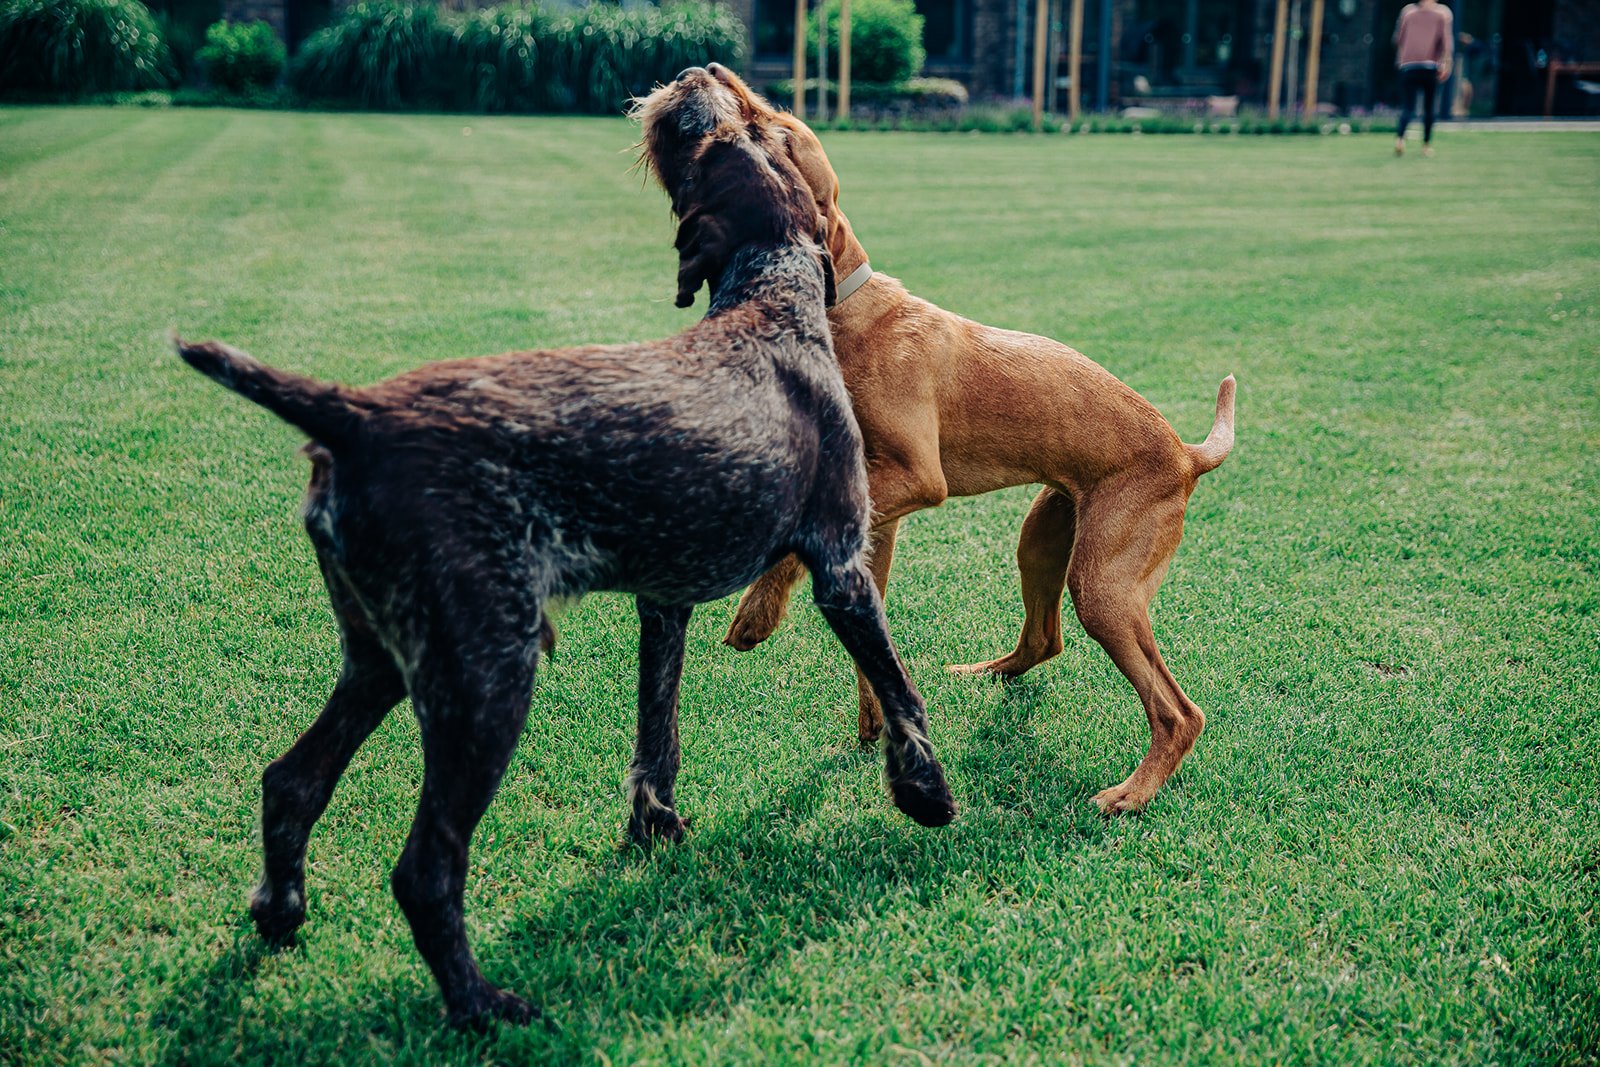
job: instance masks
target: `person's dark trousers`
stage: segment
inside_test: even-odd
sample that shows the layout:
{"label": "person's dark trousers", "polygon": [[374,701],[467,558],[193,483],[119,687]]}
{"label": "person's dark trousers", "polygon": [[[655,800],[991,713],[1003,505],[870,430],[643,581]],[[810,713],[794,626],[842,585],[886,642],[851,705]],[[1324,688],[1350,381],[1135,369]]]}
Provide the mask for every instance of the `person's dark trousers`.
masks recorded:
{"label": "person's dark trousers", "polygon": [[1417,67],[1400,70],[1402,104],[1396,136],[1403,139],[1407,128],[1414,116],[1413,110],[1418,92],[1423,96],[1423,123],[1425,144],[1430,143],[1434,120],[1435,100],[1438,83],[1438,69],[1433,67]]}

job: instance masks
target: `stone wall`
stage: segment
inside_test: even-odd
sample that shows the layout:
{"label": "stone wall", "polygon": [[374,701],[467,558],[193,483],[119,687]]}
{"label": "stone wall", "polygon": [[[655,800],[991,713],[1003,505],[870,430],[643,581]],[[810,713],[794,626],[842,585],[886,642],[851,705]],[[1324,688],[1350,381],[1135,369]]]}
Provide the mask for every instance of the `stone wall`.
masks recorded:
{"label": "stone wall", "polygon": [[1345,15],[1336,0],[1329,0],[1326,6],[1318,91],[1318,101],[1334,104],[1342,110],[1372,106],[1374,89],[1373,66],[1378,38],[1376,23],[1377,0],[1359,0],[1351,14]]}
{"label": "stone wall", "polygon": [[[1347,15],[1339,0],[1326,0],[1318,100],[1344,109],[1369,107],[1386,101],[1393,79],[1387,66],[1394,0],[1354,0]],[[1016,88],[1017,0],[972,0],[971,61],[944,67],[930,63],[930,73],[957,77],[975,97],[1011,98]],[[1246,105],[1264,102],[1276,0],[1249,0],[1244,6],[1253,17],[1253,26],[1241,26],[1249,40],[1236,43],[1233,88],[1244,95]],[[1595,0],[1555,0],[1553,38],[1585,59],[1600,60],[1600,3]],[[789,57],[755,59],[753,32],[756,0],[723,0],[748,29],[746,71],[758,85],[790,76]],[[222,0],[222,17],[237,21],[264,20],[284,39],[289,39],[288,0]],[[1033,27],[1036,0],[1024,0],[1023,94],[1031,94]],[[1304,96],[1305,49],[1313,0],[1290,0],[1300,4],[1302,37],[1298,42],[1296,101]],[[1123,24],[1138,17],[1140,0],[1113,0],[1113,53],[1117,50]],[[1500,9],[1498,0],[1465,0],[1472,5],[1490,5],[1476,14],[1492,20]],[[1063,0],[1051,0],[1051,20],[1059,25],[1065,20]],[[1098,34],[1086,34],[1084,53],[1098,57]],[[1480,86],[1482,100],[1493,99],[1493,83]],[[1085,102],[1093,99],[1093,82],[1085,86]],[[333,0],[335,7],[343,7],[349,0]],[[1086,6],[1098,8],[1098,0],[1086,0]],[[1117,89],[1113,59],[1113,95]]]}
{"label": "stone wall", "polygon": [[[1011,96],[1015,88],[1016,0],[973,0],[973,60],[968,90],[974,96]],[[1026,0],[1031,27],[1034,0]]]}
{"label": "stone wall", "polygon": [[221,17],[232,22],[264,21],[270,25],[281,40],[288,40],[287,5],[285,0],[223,0]]}
{"label": "stone wall", "polygon": [[[1354,0],[1347,15],[1338,0],[1326,0],[1317,92],[1318,103],[1335,105],[1342,110],[1371,107],[1377,100],[1380,79],[1374,78],[1375,67],[1387,54],[1384,46],[1393,30],[1378,0]],[[1264,104],[1269,73],[1277,0],[1256,0],[1254,15],[1256,24],[1250,53],[1259,69],[1255,82],[1254,103]],[[1298,41],[1291,39],[1285,53],[1285,81],[1292,67],[1297,74],[1293,97],[1299,107],[1305,95],[1305,76],[1313,0],[1299,0],[1301,36]],[[1298,48],[1298,54],[1291,63],[1291,50]]]}
{"label": "stone wall", "polygon": [[1554,20],[1553,37],[1561,46],[1573,50],[1585,61],[1600,62],[1600,4],[1592,0],[1557,0]]}

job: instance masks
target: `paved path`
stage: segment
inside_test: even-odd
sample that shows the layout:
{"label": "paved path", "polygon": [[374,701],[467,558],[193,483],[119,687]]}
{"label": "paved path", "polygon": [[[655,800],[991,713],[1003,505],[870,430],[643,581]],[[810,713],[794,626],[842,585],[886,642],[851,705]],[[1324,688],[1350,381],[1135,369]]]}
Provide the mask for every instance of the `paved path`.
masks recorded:
{"label": "paved path", "polygon": [[1436,130],[1452,129],[1468,132],[1488,131],[1511,132],[1543,132],[1556,131],[1593,133],[1600,132],[1600,119],[1566,119],[1508,118],[1504,119],[1487,119],[1440,121],[1436,126]]}

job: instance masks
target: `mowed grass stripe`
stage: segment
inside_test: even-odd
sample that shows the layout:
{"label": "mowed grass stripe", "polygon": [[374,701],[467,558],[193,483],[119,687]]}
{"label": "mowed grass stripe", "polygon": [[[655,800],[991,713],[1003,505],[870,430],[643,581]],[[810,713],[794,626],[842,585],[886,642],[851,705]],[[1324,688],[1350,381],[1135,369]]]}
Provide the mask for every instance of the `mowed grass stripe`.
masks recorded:
{"label": "mowed grass stripe", "polygon": [[954,502],[905,523],[889,607],[897,639],[925,696],[963,815],[942,834],[910,827],[882,796],[877,756],[855,751],[849,665],[804,599],[770,647],[741,657],[718,645],[732,602],[696,614],[684,687],[682,808],[696,820],[688,843],[647,856],[617,852],[632,723],[635,621],[626,599],[597,595],[568,613],[511,771],[476,840],[468,916],[486,970],[545,1011],[534,1027],[474,1037],[442,1030],[436,994],[386,886],[421,782],[415,725],[402,707],[362,750],[311,843],[311,916],[300,949],[264,954],[242,914],[255,869],[259,770],[308,724],[336,672],[337,640],[295,511],[305,474],[294,432],[194,376],[162,347],[164,329],[219,336],[295,370],[363,382],[443,356],[664,335],[695,318],[672,307],[672,229],[663,197],[629,170],[630,126],[589,120],[12,109],[0,117],[0,580],[0,1048],[21,1062],[329,1060],[707,1062],[935,1058],[1061,1061],[1591,1062],[1600,1041],[1600,845],[1592,815],[1600,772],[1596,384],[1600,243],[1592,180],[1600,144],[1586,135],[1444,135],[1437,158],[1392,160],[1382,139],[1036,138],[829,134],[850,214],[876,265],[963,314],[1063,338],[1130,381],[1191,441],[1203,437],[1220,377],[1240,375],[1239,449],[1198,491],[1154,620],[1170,664],[1211,723],[1195,754],[1145,817],[1102,823],[1085,800],[1134,765],[1148,737],[1131,690],[1069,616],[1064,655],[1009,687],[948,676],[941,667],[1004,652],[1021,622],[1011,553],[1030,490]]}

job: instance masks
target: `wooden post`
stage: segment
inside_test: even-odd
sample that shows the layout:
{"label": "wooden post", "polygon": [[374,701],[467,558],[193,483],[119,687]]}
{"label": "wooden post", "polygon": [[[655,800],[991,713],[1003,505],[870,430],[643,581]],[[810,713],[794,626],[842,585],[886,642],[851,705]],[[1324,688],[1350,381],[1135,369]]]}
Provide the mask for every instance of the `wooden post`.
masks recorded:
{"label": "wooden post", "polygon": [[839,54],[838,58],[840,74],[839,78],[837,111],[840,118],[848,120],[850,116],[851,68],[851,0],[841,0]]}
{"label": "wooden post", "polygon": [[[1185,31],[1183,35],[1183,71],[1192,72],[1197,68],[1197,50],[1199,17],[1198,10],[1199,0],[1187,0],[1185,7]],[[1184,75],[1180,75],[1181,81]]]}
{"label": "wooden post", "polygon": [[1283,72],[1287,27],[1288,0],[1277,0],[1268,88],[1268,119],[1276,119],[1279,114],[1280,89]]}
{"label": "wooden post", "polygon": [[1114,61],[1111,45],[1112,37],[1112,0],[1101,0],[1099,19],[1096,108],[1101,111],[1109,110],[1110,102],[1111,68]]}
{"label": "wooden post", "polygon": [[825,123],[828,119],[827,88],[828,48],[828,36],[825,18],[825,3],[818,2],[816,10],[818,29],[817,55],[818,83],[816,99],[816,120]]}
{"label": "wooden post", "polygon": [[1081,91],[1080,87],[1084,6],[1084,0],[1072,0],[1069,36],[1069,122],[1076,123],[1079,117],[1081,101]]}
{"label": "wooden post", "polygon": [[1308,49],[1303,113],[1306,121],[1315,121],[1318,102],[1318,84],[1324,9],[1324,0],[1313,0],[1310,34]]}
{"label": "wooden post", "polygon": [[1033,129],[1037,132],[1042,130],[1043,117],[1046,88],[1044,84],[1047,48],[1050,37],[1049,14],[1050,0],[1037,0],[1035,20],[1035,34],[1033,64],[1033,85],[1034,89],[1033,110]]}
{"label": "wooden post", "polygon": [[1295,115],[1300,91],[1299,78],[1301,55],[1302,24],[1301,19],[1304,0],[1290,0],[1288,31],[1286,37],[1287,52],[1282,87],[1282,105],[1280,110],[1290,116]]}
{"label": "wooden post", "polygon": [[806,14],[807,0],[795,0],[793,62],[793,92],[792,111],[796,117],[803,120],[805,116],[806,32]]}

